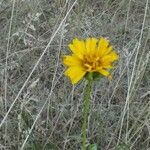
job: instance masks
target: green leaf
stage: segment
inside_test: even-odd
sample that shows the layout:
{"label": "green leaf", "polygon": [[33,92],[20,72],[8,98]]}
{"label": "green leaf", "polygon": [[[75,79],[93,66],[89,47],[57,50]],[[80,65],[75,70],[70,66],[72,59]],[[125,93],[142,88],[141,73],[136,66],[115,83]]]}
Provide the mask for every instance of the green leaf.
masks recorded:
{"label": "green leaf", "polygon": [[87,147],[89,147],[88,150],[97,150],[97,145],[95,144],[91,144]]}

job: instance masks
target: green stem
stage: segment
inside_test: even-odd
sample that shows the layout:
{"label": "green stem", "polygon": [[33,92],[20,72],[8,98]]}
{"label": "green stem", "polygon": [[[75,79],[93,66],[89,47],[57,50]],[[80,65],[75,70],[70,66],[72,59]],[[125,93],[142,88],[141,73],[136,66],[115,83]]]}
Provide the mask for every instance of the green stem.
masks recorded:
{"label": "green stem", "polygon": [[92,80],[87,80],[88,83],[87,83],[84,94],[83,103],[83,117],[82,132],[82,150],[86,150],[87,146],[87,131],[88,131],[87,127],[88,119],[90,104],[90,97],[92,85]]}

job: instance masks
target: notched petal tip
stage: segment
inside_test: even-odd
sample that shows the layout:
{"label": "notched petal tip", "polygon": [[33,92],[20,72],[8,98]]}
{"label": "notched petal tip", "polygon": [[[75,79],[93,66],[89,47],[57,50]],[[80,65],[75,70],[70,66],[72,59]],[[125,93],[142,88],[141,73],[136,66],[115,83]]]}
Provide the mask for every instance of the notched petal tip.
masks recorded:
{"label": "notched petal tip", "polygon": [[118,60],[119,58],[119,54],[115,51],[114,50],[109,54],[111,55],[112,53],[112,57],[114,61]]}
{"label": "notched petal tip", "polygon": [[102,41],[103,42],[110,43],[109,39],[105,37],[101,36],[99,40],[99,42]]}
{"label": "notched petal tip", "polygon": [[74,42],[72,43],[77,42],[81,40],[78,38],[75,38],[71,41]]}
{"label": "notched petal tip", "polygon": [[74,52],[75,48],[73,44],[71,43],[69,44],[68,45],[69,49],[73,52]]}

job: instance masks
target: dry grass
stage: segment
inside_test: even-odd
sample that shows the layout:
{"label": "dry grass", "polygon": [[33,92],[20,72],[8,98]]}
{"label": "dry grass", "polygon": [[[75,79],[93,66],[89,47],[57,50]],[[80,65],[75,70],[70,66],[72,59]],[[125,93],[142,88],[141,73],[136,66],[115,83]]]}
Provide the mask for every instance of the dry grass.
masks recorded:
{"label": "dry grass", "polygon": [[79,150],[81,145],[82,102],[82,96],[84,85],[84,81],[74,87],[63,74],[64,68],[61,62],[63,55],[69,53],[67,45],[74,37],[85,38],[89,36],[101,37],[101,35],[108,37],[120,55],[120,60],[117,67],[113,73],[113,79],[111,82],[104,79],[95,83],[92,97],[91,98],[91,110],[89,118],[89,139],[90,143],[96,143],[99,150],[150,150],[150,74],[150,7],[150,2],[147,0],[139,1],[141,0],[80,0],[76,1],[66,0],[58,0],[54,1],[46,0],[1,0],[0,5],[0,149],[5,150],[32,150]]}

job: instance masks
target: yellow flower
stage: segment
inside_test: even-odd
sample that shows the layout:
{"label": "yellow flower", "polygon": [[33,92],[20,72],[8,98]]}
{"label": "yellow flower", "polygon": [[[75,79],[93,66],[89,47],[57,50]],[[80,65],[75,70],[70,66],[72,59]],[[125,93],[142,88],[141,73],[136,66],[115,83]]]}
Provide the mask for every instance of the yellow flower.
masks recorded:
{"label": "yellow flower", "polygon": [[65,71],[65,75],[69,77],[71,80],[72,84],[74,84],[78,82],[80,80],[88,73],[93,73],[95,72],[100,74],[101,75],[105,76],[110,77],[110,74],[108,70],[113,68],[113,62],[117,60],[118,60],[119,57],[115,51],[114,51],[112,46],[110,45],[108,40],[102,37],[99,40],[95,38],[87,38],[86,40],[82,40],[75,38],[72,43],[68,45],[72,53],[71,55],[65,55],[63,61],[63,63],[69,68]]}

